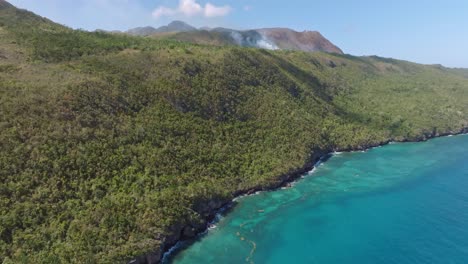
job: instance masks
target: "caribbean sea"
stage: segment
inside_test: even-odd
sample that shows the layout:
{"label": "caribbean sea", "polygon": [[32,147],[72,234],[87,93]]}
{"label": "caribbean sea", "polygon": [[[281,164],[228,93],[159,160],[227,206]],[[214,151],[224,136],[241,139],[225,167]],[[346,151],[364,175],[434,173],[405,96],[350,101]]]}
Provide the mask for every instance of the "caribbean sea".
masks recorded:
{"label": "caribbean sea", "polygon": [[439,138],[420,143],[396,143],[362,152],[338,153],[296,182],[292,187],[237,199],[237,205],[210,230],[165,261],[178,264],[235,263],[383,263],[468,263],[468,135]]}

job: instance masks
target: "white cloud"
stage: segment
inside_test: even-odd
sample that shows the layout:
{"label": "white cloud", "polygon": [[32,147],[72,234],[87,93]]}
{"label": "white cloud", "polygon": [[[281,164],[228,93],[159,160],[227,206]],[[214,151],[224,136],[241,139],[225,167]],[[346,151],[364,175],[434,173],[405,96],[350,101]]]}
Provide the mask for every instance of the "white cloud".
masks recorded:
{"label": "white cloud", "polygon": [[152,14],[154,18],[159,18],[165,16],[183,15],[189,17],[191,16],[202,15],[206,17],[213,17],[226,16],[232,11],[231,7],[227,5],[223,6],[216,6],[208,2],[204,7],[195,0],[180,0],[177,8],[169,8],[164,6],[160,6],[154,10]]}
{"label": "white cloud", "polygon": [[213,5],[209,3],[208,3],[205,5],[204,14],[206,17],[214,17],[225,16],[230,13],[231,9],[231,7],[229,6],[224,6],[218,7]]}
{"label": "white cloud", "polygon": [[187,16],[191,16],[196,15],[202,12],[203,10],[203,9],[200,4],[199,4],[194,0],[180,0],[179,7],[179,11],[183,14]]}
{"label": "white cloud", "polygon": [[164,16],[168,16],[175,15],[177,13],[176,10],[162,6],[159,7],[153,11],[152,15],[157,18]]}
{"label": "white cloud", "polygon": [[252,6],[248,5],[247,5],[243,7],[244,11],[251,11],[252,10]]}

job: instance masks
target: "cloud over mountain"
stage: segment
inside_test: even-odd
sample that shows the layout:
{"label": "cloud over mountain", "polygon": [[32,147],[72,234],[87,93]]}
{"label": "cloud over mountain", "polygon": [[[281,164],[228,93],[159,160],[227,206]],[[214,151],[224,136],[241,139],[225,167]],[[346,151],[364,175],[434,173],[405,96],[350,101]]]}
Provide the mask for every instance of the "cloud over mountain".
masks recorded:
{"label": "cloud over mountain", "polygon": [[209,3],[207,3],[203,6],[195,0],[180,0],[179,4],[176,8],[172,8],[164,6],[160,6],[154,10],[152,14],[154,18],[158,18],[166,16],[182,15],[188,17],[196,16],[213,17],[227,16],[233,9],[229,5],[219,6]]}

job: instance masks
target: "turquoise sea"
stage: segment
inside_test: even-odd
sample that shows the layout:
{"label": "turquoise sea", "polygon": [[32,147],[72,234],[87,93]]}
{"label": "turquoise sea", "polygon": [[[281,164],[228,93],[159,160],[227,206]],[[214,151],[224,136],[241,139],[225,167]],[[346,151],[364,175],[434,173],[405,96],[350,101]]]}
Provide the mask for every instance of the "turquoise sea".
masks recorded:
{"label": "turquoise sea", "polygon": [[398,143],[372,149],[366,152],[342,153],[336,154],[300,180],[291,188],[268,192],[238,199],[236,206],[203,236],[165,261],[178,264],[235,263],[430,263],[468,263],[468,135],[441,138],[419,143]]}

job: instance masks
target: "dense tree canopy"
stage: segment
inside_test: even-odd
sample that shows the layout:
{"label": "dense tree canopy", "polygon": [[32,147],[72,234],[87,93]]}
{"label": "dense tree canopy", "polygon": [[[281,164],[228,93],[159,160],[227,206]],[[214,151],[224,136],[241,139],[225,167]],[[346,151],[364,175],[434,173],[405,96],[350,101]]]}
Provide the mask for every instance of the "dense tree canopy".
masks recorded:
{"label": "dense tree canopy", "polygon": [[173,41],[71,30],[25,11],[2,6],[0,13],[0,261],[7,263],[86,263],[124,261],[134,256],[157,248],[178,226],[203,222],[206,204],[210,201],[225,201],[241,190],[274,185],[280,176],[303,166],[315,151],[355,148],[393,139],[413,139],[427,133],[454,131],[468,126],[468,81],[466,71],[423,65],[383,58],[242,48],[202,46]]}

